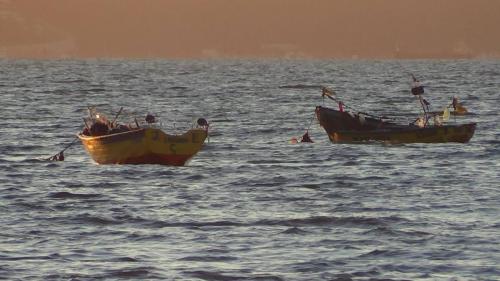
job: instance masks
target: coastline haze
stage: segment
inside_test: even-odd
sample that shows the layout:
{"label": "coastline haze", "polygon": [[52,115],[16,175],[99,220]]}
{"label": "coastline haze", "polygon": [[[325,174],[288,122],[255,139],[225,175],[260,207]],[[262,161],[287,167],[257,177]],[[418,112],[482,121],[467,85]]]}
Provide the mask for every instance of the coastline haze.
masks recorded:
{"label": "coastline haze", "polygon": [[96,0],[80,1],[20,1],[0,0],[0,57],[15,58],[250,58],[457,58],[500,57],[500,40],[496,30],[500,24],[500,1],[484,0],[475,1],[459,0],[422,1],[408,0],[380,0],[368,1],[324,0],[311,1],[297,0],[196,0],[146,1],[116,0],[100,1]]}

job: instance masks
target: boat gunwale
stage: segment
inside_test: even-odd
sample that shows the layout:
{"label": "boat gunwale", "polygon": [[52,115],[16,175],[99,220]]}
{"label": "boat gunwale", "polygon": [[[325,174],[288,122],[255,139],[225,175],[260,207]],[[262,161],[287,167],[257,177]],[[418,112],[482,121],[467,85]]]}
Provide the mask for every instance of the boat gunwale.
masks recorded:
{"label": "boat gunwale", "polygon": [[[407,125],[383,120],[370,117],[364,117],[367,119],[373,121],[378,121],[384,124],[385,127],[375,129],[361,130],[337,130],[333,132],[365,132],[363,133],[372,132],[395,132],[418,131],[429,130],[443,128],[451,128],[468,127],[473,126],[475,131],[477,124],[476,122],[471,122],[459,124],[453,124],[431,125],[423,127],[419,127],[415,125]],[[343,112],[332,108],[321,106],[317,106],[315,110],[325,110],[331,112],[334,114],[348,113],[351,118],[355,118],[348,112]],[[322,128],[321,120],[318,120]],[[317,112],[320,114],[322,112]]]}
{"label": "boat gunwale", "polygon": [[472,122],[468,123],[460,124],[438,125],[427,126],[425,127],[412,126],[398,125],[402,127],[389,127],[377,129],[369,130],[343,130],[333,131],[340,133],[346,132],[351,133],[349,132],[364,133],[388,133],[401,132],[424,131],[440,129],[458,128],[465,127],[472,127],[476,128],[477,124],[476,122]]}
{"label": "boat gunwale", "polygon": [[110,138],[119,136],[123,136],[123,135],[136,133],[141,132],[146,130],[146,128],[141,128],[132,130],[128,131],[109,134],[98,136],[88,136],[81,133],[81,132],[76,135],[82,140],[98,140]]}
{"label": "boat gunwale", "polygon": [[77,134],[77,137],[81,139],[86,141],[91,140],[103,140],[116,137],[120,137],[129,134],[134,134],[144,132],[148,129],[158,130],[170,137],[178,137],[183,136],[187,134],[192,131],[198,131],[196,130],[207,131],[201,128],[191,128],[189,129],[185,132],[181,134],[172,135],[165,132],[162,129],[158,128],[137,128],[139,129],[135,129],[128,131],[115,133],[98,136],[88,136],[81,133],[81,132]]}
{"label": "boat gunwale", "polygon": [[[409,124],[407,125],[395,123],[388,126],[373,128],[364,129],[348,128],[338,128],[329,124],[332,122],[338,122],[343,120],[337,116],[344,112],[326,107],[316,106],[316,115],[320,126],[324,128],[331,141],[335,143],[363,143],[374,142],[409,143],[444,143],[453,142],[468,143],[473,136],[477,127],[477,122],[471,122],[459,124],[450,124],[432,125],[421,127]],[[434,135],[436,139],[429,138],[429,134]],[[414,137],[410,136],[403,136],[410,134],[416,134]],[[348,118],[355,119],[350,113]],[[445,135],[445,137],[436,137],[439,135]],[[379,122],[384,123],[381,119]]]}

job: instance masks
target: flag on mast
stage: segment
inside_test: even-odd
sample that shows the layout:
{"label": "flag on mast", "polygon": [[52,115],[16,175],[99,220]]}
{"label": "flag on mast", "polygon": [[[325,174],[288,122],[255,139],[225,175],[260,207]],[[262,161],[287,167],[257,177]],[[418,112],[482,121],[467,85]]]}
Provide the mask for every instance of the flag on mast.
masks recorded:
{"label": "flag on mast", "polygon": [[325,95],[331,97],[333,96],[333,92],[329,89],[325,87],[322,87],[322,95],[325,96]]}

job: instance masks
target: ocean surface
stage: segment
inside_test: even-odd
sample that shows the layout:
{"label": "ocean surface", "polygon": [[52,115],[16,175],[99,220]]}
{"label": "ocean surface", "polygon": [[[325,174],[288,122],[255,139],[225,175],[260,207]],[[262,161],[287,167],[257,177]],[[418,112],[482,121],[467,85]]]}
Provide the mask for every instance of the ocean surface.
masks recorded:
{"label": "ocean surface", "polygon": [[[403,60],[373,61],[351,60],[101,60],[0,60],[0,280],[427,280],[500,280],[500,131],[498,126],[500,97],[500,61],[482,60]],[[191,127],[196,118],[204,117],[211,123],[210,137],[203,149],[184,167],[149,165],[96,165],[78,142],[68,149],[62,162],[45,161],[72,141],[82,128],[88,105],[112,116],[124,106],[119,122],[127,123],[150,112],[159,117],[166,132],[180,133]],[[321,98],[320,86],[329,86],[345,104],[357,110],[392,117],[405,124],[412,121],[420,114],[419,103],[409,92],[412,73],[426,86],[426,97],[433,110],[442,110],[455,94],[473,114],[463,117],[452,117],[450,123],[478,122],[476,133],[469,143],[391,145],[382,143],[358,144],[332,144],[313,116],[316,105],[336,107],[333,102]],[[291,138],[301,136],[308,128],[314,143],[291,144]]]}

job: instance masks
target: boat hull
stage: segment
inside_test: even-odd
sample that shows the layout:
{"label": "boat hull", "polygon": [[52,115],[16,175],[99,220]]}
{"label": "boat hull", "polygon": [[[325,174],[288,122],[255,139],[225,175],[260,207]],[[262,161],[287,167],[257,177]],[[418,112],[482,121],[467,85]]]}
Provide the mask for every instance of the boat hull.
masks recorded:
{"label": "boat hull", "polygon": [[347,113],[321,107],[317,107],[316,112],[320,124],[325,130],[331,141],[335,143],[351,143],[373,141],[380,141],[394,143],[444,143],[451,142],[466,143],[471,139],[475,131],[476,123],[457,125],[429,126],[422,128],[415,126],[407,126],[384,122],[375,119],[359,121],[359,118],[352,117]]}
{"label": "boat hull", "polygon": [[86,150],[95,162],[99,164],[155,164],[179,166],[185,165],[187,161],[193,157],[202,147],[207,136],[206,130],[202,129],[192,129],[182,135],[168,135],[159,129],[153,128],[141,128],[141,129],[120,133],[95,137],[79,134],[78,136],[82,142]]}

